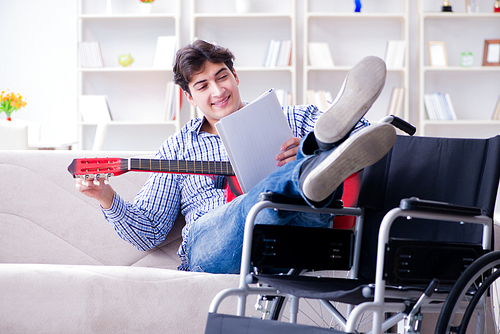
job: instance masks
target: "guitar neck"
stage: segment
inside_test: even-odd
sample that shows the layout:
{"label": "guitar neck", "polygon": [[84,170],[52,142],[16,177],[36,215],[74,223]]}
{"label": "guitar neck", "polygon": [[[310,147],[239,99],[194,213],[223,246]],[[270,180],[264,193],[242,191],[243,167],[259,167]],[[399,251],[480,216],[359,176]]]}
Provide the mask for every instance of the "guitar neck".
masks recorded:
{"label": "guitar neck", "polygon": [[128,165],[127,169],[131,171],[158,172],[190,174],[224,175],[229,176],[235,175],[232,167],[229,162],[211,161],[197,161],[175,160],[145,159],[133,158],[125,159],[125,161]]}

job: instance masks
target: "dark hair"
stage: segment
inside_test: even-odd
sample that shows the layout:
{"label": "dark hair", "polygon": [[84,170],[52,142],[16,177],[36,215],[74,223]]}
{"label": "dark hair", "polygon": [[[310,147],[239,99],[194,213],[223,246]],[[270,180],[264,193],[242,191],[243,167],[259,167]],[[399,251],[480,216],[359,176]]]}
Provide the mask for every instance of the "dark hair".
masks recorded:
{"label": "dark hair", "polygon": [[224,63],[232,73],[233,71],[233,61],[235,58],[233,54],[230,50],[207,42],[202,40],[197,40],[192,43],[178,50],[176,54],[175,64],[173,68],[174,76],[174,82],[179,85],[181,89],[191,94],[188,86],[192,77],[203,70],[203,67],[206,61],[213,63]]}

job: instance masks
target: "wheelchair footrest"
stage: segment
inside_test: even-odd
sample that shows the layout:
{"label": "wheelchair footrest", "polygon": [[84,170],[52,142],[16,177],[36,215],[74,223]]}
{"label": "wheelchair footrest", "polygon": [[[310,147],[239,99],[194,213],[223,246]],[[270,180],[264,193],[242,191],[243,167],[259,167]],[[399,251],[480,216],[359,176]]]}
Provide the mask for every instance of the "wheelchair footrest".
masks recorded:
{"label": "wheelchair footrest", "polygon": [[393,238],[389,243],[386,254],[386,268],[385,273],[387,281],[392,284],[408,284],[425,285],[435,278],[445,285],[452,284],[457,280],[460,275],[470,264],[484,253],[481,245],[471,244],[446,243],[442,242],[409,240]]}
{"label": "wheelchair footrest", "polygon": [[353,232],[350,230],[344,230],[321,228],[314,228],[291,226],[261,225],[254,225],[254,233],[251,260],[254,267],[261,268],[293,268],[323,270],[346,270],[350,269],[352,263],[353,241]]}

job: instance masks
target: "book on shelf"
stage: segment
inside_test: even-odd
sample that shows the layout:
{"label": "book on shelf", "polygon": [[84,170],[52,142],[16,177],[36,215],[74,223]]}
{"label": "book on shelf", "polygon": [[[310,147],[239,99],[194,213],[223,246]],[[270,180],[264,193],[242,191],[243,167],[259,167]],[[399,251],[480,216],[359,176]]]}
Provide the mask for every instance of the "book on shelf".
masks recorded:
{"label": "book on shelf", "polygon": [[285,67],[291,65],[291,55],[292,47],[291,40],[283,40],[281,43],[277,66],[281,67]]}
{"label": "book on shelf", "polygon": [[170,121],[175,120],[176,116],[177,104],[177,96],[182,102],[182,93],[179,86],[172,81],[167,83],[166,91],[165,108],[165,120]]}
{"label": "book on shelf", "polygon": [[269,43],[268,49],[265,60],[264,67],[285,67],[290,65],[291,59],[291,50],[292,46],[291,44],[291,40],[276,40],[272,39]]}
{"label": "book on shelf", "polygon": [[311,104],[317,106],[319,110],[324,111],[326,111],[332,102],[332,97],[331,92],[323,90],[308,90],[307,93],[307,104]]}
{"label": "book on shelf", "polygon": [[153,68],[171,68],[173,65],[175,56],[176,48],[176,36],[159,36],[157,39],[156,49],[153,64]]}
{"label": "book on shelf", "polygon": [[492,119],[495,120],[500,120],[500,95],[497,101],[497,103],[495,107],[494,112],[492,116]]}
{"label": "book on shelf", "polygon": [[404,117],[404,104],[405,92],[404,87],[393,87],[391,94],[387,115],[393,115],[402,118]]}
{"label": "book on shelf", "polygon": [[215,126],[222,141],[243,192],[247,192],[265,177],[278,168],[275,157],[279,154],[281,145],[293,137],[292,133],[274,90],[271,89],[239,110],[221,119]]}
{"label": "book on shelf", "polygon": [[83,68],[100,68],[104,67],[104,64],[101,50],[100,43],[96,41],[83,41],[78,43],[78,47],[79,65]]}
{"label": "book on shelf", "polygon": [[424,103],[427,113],[429,120],[456,120],[457,116],[449,93],[444,93],[439,92],[435,93],[428,93],[424,94]]}
{"label": "book on shelf", "polygon": [[403,67],[404,63],[406,48],[406,42],[402,40],[389,40],[387,43],[385,58],[386,65],[388,69],[399,69]]}
{"label": "book on shelf", "polygon": [[451,120],[457,120],[458,118],[456,114],[456,112],[449,93],[440,93],[444,102],[445,107],[449,116]]}
{"label": "book on shelf", "polygon": [[106,95],[81,95],[78,99],[78,104],[81,117],[83,122],[96,124],[103,123],[109,123],[112,119],[112,118]]}
{"label": "book on shelf", "polygon": [[279,102],[282,107],[293,105],[293,98],[292,93],[291,93],[284,89],[276,89],[275,92]]}
{"label": "book on shelf", "polygon": [[309,42],[308,46],[310,65],[317,67],[334,67],[334,63],[333,60],[328,43],[320,42]]}

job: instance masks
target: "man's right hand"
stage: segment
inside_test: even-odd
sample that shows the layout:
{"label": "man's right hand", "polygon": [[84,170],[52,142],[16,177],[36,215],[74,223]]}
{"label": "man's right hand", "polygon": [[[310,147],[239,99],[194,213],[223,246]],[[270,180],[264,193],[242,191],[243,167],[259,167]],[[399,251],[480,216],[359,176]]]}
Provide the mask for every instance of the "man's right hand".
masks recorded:
{"label": "man's right hand", "polygon": [[103,209],[107,209],[111,208],[113,202],[114,196],[114,191],[110,185],[104,183],[104,178],[98,179],[99,185],[94,184],[93,180],[87,180],[87,185],[83,185],[83,179],[77,177],[76,182],[76,189],[83,194],[89,197],[97,199]]}

